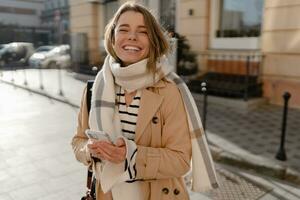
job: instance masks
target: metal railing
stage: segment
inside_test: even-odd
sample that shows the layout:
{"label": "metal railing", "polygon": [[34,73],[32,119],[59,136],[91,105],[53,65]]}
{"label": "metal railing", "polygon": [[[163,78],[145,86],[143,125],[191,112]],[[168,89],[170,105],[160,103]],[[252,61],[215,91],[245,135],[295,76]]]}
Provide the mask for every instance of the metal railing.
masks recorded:
{"label": "metal railing", "polygon": [[192,80],[189,84],[193,91],[201,93],[201,89],[200,86],[202,81],[206,82],[209,93],[208,94],[220,96],[243,98],[244,100],[248,100],[248,97],[261,96],[262,92],[261,70],[262,70],[261,64],[263,59],[263,55],[256,53],[247,53],[242,54],[234,53],[219,53],[203,52],[205,53],[200,53],[198,59],[199,59],[200,69],[203,73],[196,80]]}
{"label": "metal railing", "polygon": [[51,90],[57,90],[57,94],[60,96],[64,96],[64,92],[63,88],[64,82],[62,73],[66,70],[70,70],[71,67],[63,68],[59,65],[54,65],[50,68],[36,67],[30,67],[22,63],[12,62],[0,67],[0,79],[7,82],[27,88],[37,89],[41,93],[47,93],[45,90],[46,87],[51,87]]}

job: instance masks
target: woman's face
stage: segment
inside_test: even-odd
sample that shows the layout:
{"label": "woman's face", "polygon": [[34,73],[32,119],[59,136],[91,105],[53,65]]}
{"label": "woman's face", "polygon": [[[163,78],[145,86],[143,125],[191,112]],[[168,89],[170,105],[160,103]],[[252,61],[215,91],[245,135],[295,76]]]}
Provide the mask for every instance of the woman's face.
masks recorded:
{"label": "woman's face", "polygon": [[122,61],[125,66],[135,63],[144,59],[148,57],[149,51],[149,39],[146,26],[144,22],[144,18],[142,14],[138,12],[130,11],[125,11],[120,17],[116,25],[114,36],[115,40],[113,46],[115,52],[118,57]]}

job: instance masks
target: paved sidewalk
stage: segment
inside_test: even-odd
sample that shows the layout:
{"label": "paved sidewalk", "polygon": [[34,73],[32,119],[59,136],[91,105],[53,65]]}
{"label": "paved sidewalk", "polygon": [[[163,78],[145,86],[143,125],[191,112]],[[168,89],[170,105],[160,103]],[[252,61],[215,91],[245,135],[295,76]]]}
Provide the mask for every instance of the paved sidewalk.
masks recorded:
{"label": "paved sidewalk", "polygon": [[[78,109],[67,105],[12,86],[7,84],[0,84],[0,91],[7,99],[1,99],[0,109],[1,113],[0,118],[0,156],[1,160],[0,165],[0,200],[53,200],[63,198],[69,200],[79,199],[84,193],[86,170],[84,166],[76,161],[72,152],[70,145],[70,140],[74,133],[76,124],[76,117]],[[191,200],[226,199],[235,200],[246,199],[250,200],[258,199],[279,200],[285,200],[284,196],[289,195],[292,199],[296,199],[300,196],[300,191],[287,185],[282,186],[289,187],[288,190],[283,190],[274,185],[268,186],[273,183],[269,181],[263,187],[251,178],[245,178],[247,175],[239,175],[240,170],[217,165],[217,170],[221,187],[209,193],[202,194],[190,192]]]}
{"label": "paved sidewalk", "polygon": [[[231,164],[248,169],[253,169],[260,173],[292,182],[296,184],[300,185],[300,142],[300,136],[299,132],[300,128],[300,109],[288,109],[286,137],[285,148],[286,149],[287,161],[280,161],[275,158],[280,145],[282,117],[283,108],[279,106],[264,104],[252,109],[237,109],[231,106],[219,105],[211,102],[208,96],[207,119],[206,127],[208,140],[218,148],[213,148],[215,160],[225,163]],[[202,111],[202,98],[199,94],[194,94],[199,110]]]}
{"label": "paved sidewalk", "polygon": [[84,186],[85,182],[86,168],[75,161],[70,143],[76,127],[76,116],[78,110],[65,104],[32,93],[0,82],[0,89],[1,93],[0,104],[0,186],[0,200],[55,200],[60,199],[73,200],[77,199],[84,194]]}
{"label": "paved sidewalk", "polygon": [[[85,83],[79,80],[74,79],[75,74],[64,70],[59,71],[55,69],[50,70],[46,69],[42,70],[34,69],[25,69],[27,70],[5,71],[0,72],[0,80],[4,81],[7,83],[13,84],[24,89],[28,89],[32,91],[66,103],[68,103],[76,107],[80,106],[80,101],[83,90],[85,86]],[[59,86],[59,75],[61,75],[62,87]],[[63,96],[59,95],[62,90]],[[40,89],[42,85],[43,89]]]}
{"label": "paved sidewalk", "polygon": [[[288,161],[284,163],[276,161],[271,155],[278,150],[275,144],[274,152],[266,151],[272,145],[270,141],[274,140],[276,135],[274,131],[267,131],[261,128],[260,134],[256,133],[260,130],[255,124],[267,124],[269,120],[257,120],[260,119],[266,119],[270,118],[274,123],[273,115],[280,115],[280,108],[271,106],[265,106],[259,109],[258,115],[253,109],[251,112],[212,104],[209,104],[208,111],[207,135],[212,144],[211,146],[215,160],[226,163],[232,164],[236,166],[245,167],[261,170],[266,174],[270,175],[274,175],[281,178],[286,178],[288,174],[294,183],[299,179],[298,172],[290,170],[290,168],[300,166],[296,157],[300,149],[296,142],[291,145],[287,142],[287,149]],[[39,74],[39,70],[29,69],[25,71],[19,70],[16,72],[4,71],[0,79],[3,82],[15,85],[39,94],[43,94],[48,97],[54,99],[67,103],[76,108],[78,108],[80,101],[82,91],[85,86],[85,82],[73,78],[77,75],[62,70],[62,79],[63,85],[62,89],[64,96],[59,95],[60,89],[58,86],[58,70],[42,70],[44,91],[40,89]],[[231,178],[230,171],[220,168],[219,174],[227,180]],[[202,110],[201,103],[201,97],[195,95],[200,112]],[[290,113],[295,113],[293,118],[299,119],[300,110],[294,110]],[[300,130],[297,125],[288,129],[288,134],[292,131]],[[294,135],[293,141],[299,141],[299,134],[291,134]],[[269,195],[274,196],[266,190],[262,190],[261,197],[268,193]],[[233,179],[232,183],[237,183],[237,179]],[[24,80],[27,80],[27,85],[24,85]],[[211,195],[207,195],[206,199],[212,197]],[[80,77],[81,80],[89,77]],[[6,199],[2,197],[0,192],[0,199]],[[26,72],[26,79],[23,77]],[[251,137],[255,134],[258,137]],[[6,96],[1,96],[2,100]],[[272,127],[276,130],[276,125]],[[259,141],[260,145],[255,145]],[[252,126],[246,125],[250,123]],[[14,79],[13,83],[10,81]],[[250,143],[253,145],[246,145]]]}

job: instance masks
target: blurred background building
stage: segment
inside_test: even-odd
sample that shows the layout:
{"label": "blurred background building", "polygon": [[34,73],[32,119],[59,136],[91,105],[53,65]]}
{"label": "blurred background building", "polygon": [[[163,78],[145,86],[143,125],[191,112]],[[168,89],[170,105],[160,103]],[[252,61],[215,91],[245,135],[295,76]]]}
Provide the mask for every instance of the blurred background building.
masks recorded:
{"label": "blurred background building", "polygon": [[68,0],[0,0],[0,26],[1,30],[0,35],[0,43],[19,42],[30,42],[37,46],[48,44],[62,44],[69,43],[69,11]]}
{"label": "blurred background building", "polygon": [[[291,92],[293,97],[290,102],[293,107],[300,107],[300,70],[299,65],[300,55],[300,23],[296,19],[300,17],[300,5],[298,1],[274,0],[167,0],[162,1],[156,0],[139,1],[151,9],[166,29],[173,30],[186,38],[189,42],[190,50],[196,54],[198,70],[198,74],[210,72],[221,74],[227,74],[244,75],[248,68],[250,76],[254,74],[258,87],[262,87],[256,93],[268,98],[271,103],[282,104],[282,93],[287,90]],[[104,57],[103,37],[105,25],[112,16],[115,10],[125,1],[99,0],[70,0],[70,31],[74,37],[72,41],[76,47],[82,47],[81,51],[87,55],[86,60],[92,65],[101,64]],[[218,55],[222,56],[213,56],[207,57],[207,55]],[[84,55],[78,53],[75,55]]]}
{"label": "blurred background building", "polygon": [[0,0],[0,43],[16,42],[20,41],[25,42],[31,42],[37,44],[37,43],[48,42],[48,36],[50,31],[48,29],[41,27],[41,20],[40,16],[44,6],[43,7],[44,0]]}
{"label": "blurred background building", "polygon": [[60,44],[69,44],[69,26],[70,22],[69,17],[69,1],[67,0],[44,0],[43,6],[44,4],[43,10],[41,13],[41,23],[43,27],[48,27],[51,31],[50,39],[51,43]]}
{"label": "blurred background building", "polygon": [[0,14],[1,20],[0,22],[4,25],[12,25],[30,27],[39,26],[41,23],[40,18],[40,14],[43,8],[43,0],[32,0],[28,1],[12,0],[1,0],[0,3],[0,9],[1,13]]}
{"label": "blurred background building", "polygon": [[[263,58],[258,66],[259,75],[263,85],[263,96],[268,98],[271,103],[278,104],[282,104],[282,95],[284,91],[289,91],[293,97],[290,101],[292,107],[300,107],[300,70],[299,66],[300,60],[300,23],[296,19],[300,17],[300,2],[291,0],[220,0],[180,0],[177,7],[178,9],[177,31],[182,34],[187,36],[190,42],[192,49],[198,53],[198,55],[202,52],[224,52],[228,53],[260,54]],[[222,73],[236,73],[244,71],[238,68],[244,65],[239,65],[239,67],[229,67],[223,64],[221,68],[216,67],[216,62],[214,66],[201,64],[201,56],[198,56],[199,67],[204,67],[202,71],[216,71]],[[218,59],[219,62],[226,62],[233,59],[227,58],[225,59]]]}
{"label": "blurred background building", "polygon": [[[291,107],[300,107],[300,70],[299,66],[300,58],[300,23],[298,19],[300,15],[300,2],[291,0],[156,0],[139,0],[139,2],[150,8],[165,29],[178,39],[177,46],[177,72],[192,79],[205,80],[209,82],[211,94],[233,98],[242,98],[246,100],[255,97],[264,97],[274,104],[282,104],[282,95],[284,91],[289,91],[292,95],[290,102]],[[11,42],[32,42],[35,47],[51,44],[70,44],[73,70],[78,72],[91,73],[92,66],[101,66],[105,57],[104,42],[103,43],[105,26],[118,8],[125,0],[0,0],[0,44],[5,44]],[[199,82],[190,85],[192,90],[198,92]]]}

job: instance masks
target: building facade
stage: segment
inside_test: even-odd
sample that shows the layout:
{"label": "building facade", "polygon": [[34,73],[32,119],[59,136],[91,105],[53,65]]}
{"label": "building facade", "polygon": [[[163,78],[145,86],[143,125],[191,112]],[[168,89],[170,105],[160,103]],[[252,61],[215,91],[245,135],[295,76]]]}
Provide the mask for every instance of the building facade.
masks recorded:
{"label": "building facade", "polygon": [[[300,22],[297,20],[300,15],[300,2],[292,0],[179,0],[170,1],[160,0],[139,1],[149,7],[160,21],[167,28],[174,29],[179,33],[187,38],[191,47],[191,50],[197,54],[198,65],[201,73],[212,71],[220,73],[244,74],[248,64],[239,64],[240,60],[235,58],[234,55],[260,55],[262,59],[258,62],[254,60],[251,64],[254,68],[254,71],[258,73],[263,85],[263,96],[267,98],[271,103],[283,105],[282,95],[286,90],[292,94],[290,105],[293,107],[300,107],[300,69],[299,65],[300,57],[300,33]],[[102,62],[103,56],[101,57],[103,49],[103,37],[105,25],[114,12],[125,0],[114,1],[96,0],[70,0],[70,29],[72,34],[85,34],[88,57],[90,64],[98,64]],[[230,62],[228,66],[228,58],[220,58],[209,60],[203,58],[202,53],[208,54],[223,53],[231,55],[229,58]]]}
{"label": "building facade", "polygon": [[24,42],[32,42],[37,46],[49,44],[64,44],[69,43],[69,0],[0,0],[0,25],[1,29],[0,34],[0,43],[7,43],[15,41]]}
{"label": "building facade", "polygon": [[43,9],[43,0],[27,0],[29,1],[23,0],[0,0],[0,23],[4,25],[14,25],[19,26],[32,27],[39,26],[41,23],[40,16]]}
{"label": "building facade", "polygon": [[70,33],[69,29],[70,25],[69,14],[69,0],[44,0],[44,5],[43,10],[41,14],[41,22],[42,26],[51,29],[51,34],[49,39],[51,43],[62,44],[67,44],[71,41],[69,41]]}
{"label": "building facade", "polygon": [[46,41],[47,39],[48,30],[41,27],[41,14],[43,9],[43,5],[44,1],[42,0],[0,0],[0,43],[7,43],[15,41],[26,42],[32,42],[36,44],[40,41]]}
{"label": "building facade", "polygon": [[193,50],[198,53],[207,51],[212,52],[216,51],[220,52],[257,53],[261,54],[263,57],[261,65],[259,66],[263,85],[263,96],[267,98],[270,103],[282,105],[283,101],[282,95],[286,91],[291,92],[290,106],[300,108],[300,44],[300,22],[297,20],[300,16],[300,2],[292,0],[255,0],[251,1],[243,0],[178,0],[177,23],[179,32],[187,36],[191,44]]}
{"label": "building facade", "polygon": [[271,102],[278,104],[282,103],[282,95],[284,91],[289,91],[292,96],[290,102],[292,106],[300,107],[300,22],[297,20],[300,16],[300,2],[291,0],[278,0],[274,1],[270,0],[265,0],[263,28],[261,46],[261,50],[265,56],[263,67],[264,91],[264,95],[269,98]]}

